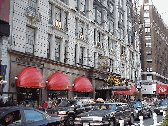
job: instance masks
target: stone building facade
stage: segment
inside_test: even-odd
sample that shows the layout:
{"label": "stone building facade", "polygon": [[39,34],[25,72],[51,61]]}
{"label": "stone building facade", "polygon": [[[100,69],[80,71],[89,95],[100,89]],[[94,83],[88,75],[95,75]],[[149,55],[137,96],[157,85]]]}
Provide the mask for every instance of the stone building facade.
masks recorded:
{"label": "stone building facade", "polygon": [[[141,23],[143,26],[141,30],[142,35],[141,36],[141,57],[142,71],[143,69],[142,76],[142,94],[145,95],[158,95],[160,94],[165,95],[166,89],[167,91],[168,77],[168,73],[167,68],[168,62],[168,58],[167,54],[168,50],[167,51],[168,43],[168,32],[167,27],[156,8],[152,3],[150,0],[145,0],[143,5],[141,8]],[[163,94],[162,90],[163,91],[165,92]]]}
{"label": "stone building facade", "polygon": [[[132,0],[51,0],[47,1],[33,0],[18,0],[12,2],[13,10],[13,15],[10,15],[11,23],[11,40],[6,44],[7,50],[6,54],[10,59],[9,79],[8,83],[9,87],[6,91],[13,92],[17,92],[16,78],[25,67],[35,67],[42,75],[46,85],[46,82],[53,73],[58,72],[64,73],[70,80],[72,85],[79,76],[85,77],[91,82],[93,89],[93,93],[89,93],[86,95],[94,98],[99,97],[95,89],[106,85],[106,81],[109,75],[113,75],[119,77],[126,87],[130,84],[135,85],[135,74],[137,70],[137,77],[140,77],[141,68],[136,64],[140,63],[140,55],[138,42],[132,40],[132,35],[134,26],[132,20]],[[40,89],[39,97],[39,101],[47,100],[48,94],[48,90],[44,89]],[[73,98],[74,95],[73,91],[68,91],[68,98]],[[105,98],[110,99],[109,92],[108,91],[104,97]],[[17,95],[12,96],[17,100]]]}

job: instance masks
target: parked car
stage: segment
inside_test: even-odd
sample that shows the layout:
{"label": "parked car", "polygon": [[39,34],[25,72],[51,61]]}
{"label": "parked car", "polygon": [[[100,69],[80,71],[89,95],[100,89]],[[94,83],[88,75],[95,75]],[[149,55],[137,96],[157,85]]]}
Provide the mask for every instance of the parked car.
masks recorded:
{"label": "parked car", "polygon": [[144,117],[148,116],[150,118],[152,116],[152,112],[151,107],[146,104],[145,103],[141,101],[138,101],[134,103],[134,108],[136,112],[137,116],[138,119],[140,117],[138,116],[143,116]]}
{"label": "parked car", "polygon": [[132,113],[130,108],[127,103],[96,103],[93,108],[89,111],[84,113],[79,114],[76,116],[74,124],[77,125],[89,126],[96,125],[104,125],[117,126],[115,125],[119,124],[119,120],[124,120],[124,123],[127,124],[132,124],[133,122],[133,117],[134,119],[133,113]]}
{"label": "parked car", "polygon": [[52,109],[48,109],[47,112],[50,116],[54,117],[57,116],[61,117],[61,120],[63,120],[65,125],[72,125],[74,124],[74,120],[76,115],[86,111],[88,111],[92,108],[91,105],[92,104],[87,103],[83,103],[79,100],[75,99],[64,99],[66,100],[62,100],[61,102],[56,108]]}
{"label": "parked car", "polygon": [[21,126],[39,126],[43,125],[48,126],[58,126],[62,125],[62,123],[60,117],[51,117],[47,114],[42,111],[33,108],[27,107],[9,106],[11,107],[0,107],[0,126],[14,125]]}
{"label": "parked car", "polygon": [[154,112],[157,114],[163,114],[163,111],[166,111],[167,107],[167,103],[168,101],[166,100],[162,100],[158,101],[159,102],[155,105]]}

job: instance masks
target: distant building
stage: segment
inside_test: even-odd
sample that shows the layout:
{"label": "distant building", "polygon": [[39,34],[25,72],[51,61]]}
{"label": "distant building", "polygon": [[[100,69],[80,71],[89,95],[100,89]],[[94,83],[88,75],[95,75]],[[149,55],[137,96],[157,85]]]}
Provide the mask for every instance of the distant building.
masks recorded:
{"label": "distant building", "polygon": [[168,32],[167,25],[165,25],[162,19],[155,6],[151,4],[152,2],[148,0],[144,0],[143,6],[141,6],[140,14],[141,18],[141,34],[140,38],[141,42],[141,51],[142,77],[141,84],[142,82],[142,93],[145,97],[150,95],[155,96],[165,96],[165,94],[168,94],[167,90],[168,88],[168,68]]}

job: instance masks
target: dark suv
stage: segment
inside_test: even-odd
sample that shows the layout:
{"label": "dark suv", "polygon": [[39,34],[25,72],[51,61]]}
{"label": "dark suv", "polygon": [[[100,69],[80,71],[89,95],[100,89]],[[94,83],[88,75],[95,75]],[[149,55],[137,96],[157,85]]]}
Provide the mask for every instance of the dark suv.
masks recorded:
{"label": "dark suv", "polygon": [[62,100],[58,106],[54,109],[48,109],[47,112],[49,115],[54,117],[55,116],[60,116],[62,120],[63,120],[65,125],[72,125],[74,124],[74,120],[76,115],[86,111],[89,111],[91,108],[91,106],[88,102],[87,104],[85,103],[80,102],[80,100],[72,99],[64,99],[66,100]]}

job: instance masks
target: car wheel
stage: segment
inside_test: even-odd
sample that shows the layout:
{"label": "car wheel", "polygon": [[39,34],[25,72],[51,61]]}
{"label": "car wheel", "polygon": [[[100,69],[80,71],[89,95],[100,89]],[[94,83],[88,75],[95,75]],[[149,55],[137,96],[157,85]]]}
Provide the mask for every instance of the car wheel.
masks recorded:
{"label": "car wheel", "polygon": [[149,118],[151,118],[152,112],[150,110],[148,117]]}
{"label": "car wheel", "polygon": [[134,121],[134,119],[133,115],[131,115],[129,124],[132,125]]}
{"label": "car wheel", "polygon": [[113,118],[111,121],[110,119],[109,126],[115,126],[115,122]]}
{"label": "car wheel", "polygon": [[73,115],[70,115],[67,120],[67,126],[73,126],[74,124],[74,119]]}

